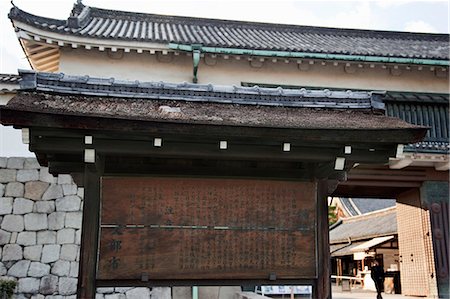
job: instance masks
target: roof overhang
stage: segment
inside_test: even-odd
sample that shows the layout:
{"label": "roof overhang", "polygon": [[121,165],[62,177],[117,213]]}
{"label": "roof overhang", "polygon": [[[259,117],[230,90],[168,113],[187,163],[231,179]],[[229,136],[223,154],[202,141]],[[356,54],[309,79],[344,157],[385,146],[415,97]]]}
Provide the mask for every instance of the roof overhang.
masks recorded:
{"label": "roof overhang", "polygon": [[450,168],[450,163],[449,154],[445,153],[439,153],[434,154],[426,153],[404,153],[401,157],[395,158],[390,158],[389,163],[389,169],[403,169],[409,166],[426,167],[433,168],[438,171],[448,171]]}
{"label": "roof overhang", "polygon": [[358,252],[364,252],[369,250],[390,240],[394,239],[395,236],[391,235],[392,236],[387,236],[374,238],[370,240],[364,242],[350,249],[351,251],[355,253]]}

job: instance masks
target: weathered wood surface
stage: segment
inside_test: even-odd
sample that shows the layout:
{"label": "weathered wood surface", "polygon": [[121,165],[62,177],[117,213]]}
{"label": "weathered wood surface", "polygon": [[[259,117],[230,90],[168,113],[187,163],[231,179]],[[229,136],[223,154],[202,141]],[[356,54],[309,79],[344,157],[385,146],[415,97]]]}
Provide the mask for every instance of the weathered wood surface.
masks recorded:
{"label": "weathered wood surface", "polygon": [[316,277],[315,221],[316,183],[252,180],[177,178],[110,178],[102,178],[102,225],[98,279],[105,280],[129,279],[133,280],[154,279],[269,279],[270,274],[277,279],[310,279]]}

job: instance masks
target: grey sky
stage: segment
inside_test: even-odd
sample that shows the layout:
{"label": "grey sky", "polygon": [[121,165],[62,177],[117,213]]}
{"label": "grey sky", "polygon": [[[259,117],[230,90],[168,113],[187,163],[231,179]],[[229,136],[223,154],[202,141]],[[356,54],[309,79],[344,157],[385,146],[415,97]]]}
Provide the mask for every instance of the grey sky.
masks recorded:
{"label": "grey sky", "polygon": [[[395,0],[373,1],[333,1],[255,0],[110,0],[82,0],[85,5],[111,9],[153,13],[241,20],[319,26],[383,30],[445,33],[449,33],[449,1],[401,1]],[[7,15],[11,7],[10,0],[0,0],[0,73],[17,73],[17,68],[30,68],[23,52],[19,44]],[[67,19],[75,0],[14,0],[15,5],[28,12],[47,17],[62,19]],[[12,129],[6,132],[3,128],[0,132],[0,156],[8,156],[31,155],[27,151],[25,146],[20,145],[20,134],[11,133]]]}

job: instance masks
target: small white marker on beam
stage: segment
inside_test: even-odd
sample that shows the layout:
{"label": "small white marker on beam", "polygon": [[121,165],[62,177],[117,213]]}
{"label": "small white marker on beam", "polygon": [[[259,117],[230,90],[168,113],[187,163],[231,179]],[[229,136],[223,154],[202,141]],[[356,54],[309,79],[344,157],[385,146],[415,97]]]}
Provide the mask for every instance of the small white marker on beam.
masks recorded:
{"label": "small white marker on beam", "polygon": [[103,46],[99,46],[99,51],[105,51],[105,47]]}
{"label": "small white marker on beam", "polygon": [[375,152],[375,149],[374,148],[370,148],[369,151],[370,152]]}
{"label": "small white marker on beam", "polygon": [[127,53],[131,52],[130,51],[130,48],[124,48],[124,52]]}
{"label": "small white marker on beam", "polygon": [[71,46],[73,48],[78,48],[78,44],[74,43],[72,43]]}
{"label": "small white marker on beam", "polygon": [[345,158],[341,157],[337,157],[335,161],[335,165],[334,169],[337,170],[344,170],[345,162]]}
{"label": "small white marker on beam", "polygon": [[85,49],[90,50],[91,50],[92,46],[91,48],[91,45],[85,45]]}
{"label": "small white marker on beam", "polygon": [[29,144],[30,142],[30,133],[29,128],[22,128],[22,142],[25,144]]}
{"label": "small white marker on beam", "polygon": [[62,41],[58,41],[58,46],[64,46],[64,42]]}
{"label": "small white marker on beam", "polygon": [[396,158],[404,158],[403,149],[404,151],[404,145],[402,144],[398,144],[397,147],[396,154]]}
{"label": "small white marker on beam", "polygon": [[347,154],[351,154],[352,150],[352,147],[350,146],[345,146],[344,149],[344,153]]}
{"label": "small white marker on beam", "polygon": [[137,53],[141,54],[142,52],[143,54],[143,50],[141,49],[137,49]]}
{"label": "small white marker on beam", "polygon": [[84,162],[89,163],[95,163],[95,149],[85,149],[84,154]]}
{"label": "small white marker on beam", "polygon": [[162,138],[154,138],[154,146],[157,147],[161,147],[162,145]]}
{"label": "small white marker on beam", "polygon": [[284,152],[288,152],[291,151],[291,144],[289,143],[283,143],[283,150]]}
{"label": "small white marker on beam", "polygon": [[93,137],[88,135],[86,136],[85,137],[85,144],[89,144],[89,145],[93,144]]}
{"label": "small white marker on beam", "polygon": [[219,144],[219,149],[222,150],[226,150],[228,148],[227,141],[220,141]]}

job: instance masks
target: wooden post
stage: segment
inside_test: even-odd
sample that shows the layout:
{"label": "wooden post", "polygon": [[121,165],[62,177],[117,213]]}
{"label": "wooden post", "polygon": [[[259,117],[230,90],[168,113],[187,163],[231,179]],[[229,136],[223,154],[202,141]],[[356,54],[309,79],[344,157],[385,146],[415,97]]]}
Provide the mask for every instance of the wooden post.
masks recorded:
{"label": "wooden post", "polygon": [[331,299],[330,259],[329,244],[328,208],[327,197],[328,184],[326,180],[318,181],[317,190],[317,228],[318,240],[317,244],[318,264],[318,278],[314,288],[313,286],[313,298],[318,299]]}
{"label": "wooden post", "polygon": [[99,233],[100,201],[100,174],[96,164],[86,164],[84,174],[84,196],[83,213],[80,258],[77,295],[77,299],[90,299],[95,298],[96,290],[96,278],[97,260]]}

